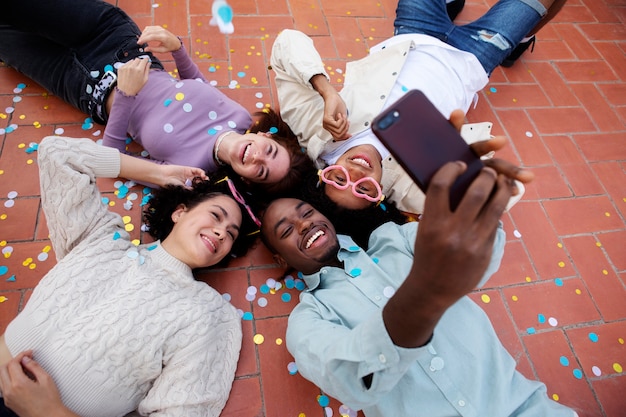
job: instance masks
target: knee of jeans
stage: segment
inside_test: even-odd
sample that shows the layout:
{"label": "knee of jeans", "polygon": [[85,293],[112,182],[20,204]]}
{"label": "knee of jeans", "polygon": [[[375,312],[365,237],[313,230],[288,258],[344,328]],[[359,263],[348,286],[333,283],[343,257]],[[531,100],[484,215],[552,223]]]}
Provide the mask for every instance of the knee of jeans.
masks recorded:
{"label": "knee of jeans", "polygon": [[490,32],[485,30],[481,30],[477,32],[477,35],[473,36],[474,39],[491,44],[502,50],[506,50],[511,48],[511,45],[506,38],[504,38],[501,34],[497,33]]}

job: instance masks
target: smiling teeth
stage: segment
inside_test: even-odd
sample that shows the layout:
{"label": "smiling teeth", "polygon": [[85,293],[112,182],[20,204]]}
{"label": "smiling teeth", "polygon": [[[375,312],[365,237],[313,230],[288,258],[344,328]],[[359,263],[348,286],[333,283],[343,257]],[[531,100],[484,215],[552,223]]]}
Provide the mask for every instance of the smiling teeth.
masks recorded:
{"label": "smiling teeth", "polygon": [[251,146],[250,144],[248,145],[247,145],[243,155],[242,162],[245,163],[249,155]]}
{"label": "smiling teeth", "polygon": [[204,236],[202,236],[202,239],[209,243],[214,250],[216,251],[217,249],[214,244],[208,237]]}
{"label": "smiling teeth", "polygon": [[352,159],[353,162],[366,167],[371,168],[371,165],[365,159],[361,158],[356,158]]}
{"label": "smiling teeth", "polygon": [[325,234],[324,232],[320,230],[321,231],[317,231],[314,235],[309,238],[306,244],[306,249],[310,248],[310,247],[316,239]]}

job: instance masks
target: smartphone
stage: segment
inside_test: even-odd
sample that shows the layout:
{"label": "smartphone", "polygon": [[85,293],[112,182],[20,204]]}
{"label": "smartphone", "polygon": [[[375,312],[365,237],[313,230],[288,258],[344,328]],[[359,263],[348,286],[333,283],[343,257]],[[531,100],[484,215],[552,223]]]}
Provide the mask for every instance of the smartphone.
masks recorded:
{"label": "smartphone", "polygon": [[420,90],[411,90],[386,109],[373,120],[372,129],[375,134],[420,188],[425,192],[434,174],[447,162],[459,160],[467,163],[467,170],[456,180],[451,189],[450,202],[450,208],[454,211],[460,202],[469,186],[484,166],[481,160],[463,139],[460,134],[436,108]]}

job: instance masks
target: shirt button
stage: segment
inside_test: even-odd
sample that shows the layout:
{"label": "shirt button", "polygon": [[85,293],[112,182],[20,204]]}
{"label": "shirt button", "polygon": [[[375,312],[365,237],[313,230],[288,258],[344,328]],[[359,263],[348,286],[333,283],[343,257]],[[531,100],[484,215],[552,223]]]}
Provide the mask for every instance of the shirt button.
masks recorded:
{"label": "shirt button", "polygon": [[434,357],[431,361],[430,365],[430,369],[433,373],[434,372],[438,371],[444,368],[444,360],[440,357]]}
{"label": "shirt button", "polygon": [[378,358],[381,363],[386,363],[386,358],[384,354],[380,354]]}
{"label": "shirt button", "polygon": [[387,97],[385,95],[381,95],[380,98],[380,99],[384,99]]}
{"label": "shirt button", "polygon": [[381,298],[380,296],[375,296],[375,300],[379,301]]}
{"label": "shirt button", "polygon": [[465,401],[461,400],[460,401],[459,399],[458,404],[460,407],[464,407],[465,405]]}

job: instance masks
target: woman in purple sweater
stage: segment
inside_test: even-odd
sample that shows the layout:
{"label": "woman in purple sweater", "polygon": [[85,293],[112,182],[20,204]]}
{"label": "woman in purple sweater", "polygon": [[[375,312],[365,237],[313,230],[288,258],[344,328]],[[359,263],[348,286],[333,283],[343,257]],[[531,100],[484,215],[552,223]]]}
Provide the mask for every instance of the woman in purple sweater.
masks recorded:
{"label": "woman in purple sweater", "polygon": [[[225,165],[253,185],[272,192],[281,192],[295,185],[304,172],[314,169],[311,161],[301,150],[286,125],[254,124],[252,116],[245,108],[208,83],[188,54],[179,38],[161,27],[149,26],[142,33],[134,22],[120,9],[100,0],[23,0],[5,5],[0,20],[0,59],[77,108],[90,115],[95,122],[105,124],[104,144],[125,151],[129,135],[147,151],[154,162],[198,167],[210,173]],[[172,78],[152,52],[172,52],[180,79]]]}

